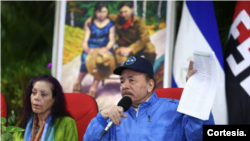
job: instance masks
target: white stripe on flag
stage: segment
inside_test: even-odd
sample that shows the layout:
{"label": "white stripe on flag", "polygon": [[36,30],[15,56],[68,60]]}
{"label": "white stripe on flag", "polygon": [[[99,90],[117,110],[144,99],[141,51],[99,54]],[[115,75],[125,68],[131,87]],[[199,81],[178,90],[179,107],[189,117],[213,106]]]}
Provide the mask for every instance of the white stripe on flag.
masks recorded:
{"label": "white stripe on flag", "polygon": [[[182,16],[178,33],[177,38],[175,49],[173,67],[173,78],[177,85],[177,87],[184,87],[185,85],[185,77],[187,73],[189,62],[192,58],[193,52],[194,50],[210,52],[214,52],[210,46],[207,41],[204,37],[199,28],[192,17],[185,2],[184,1],[183,6]],[[227,109],[226,105],[225,88],[225,76],[224,71],[220,65],[218,59],[216,60],[217,70],[217,92],[213,105],[212,111],[214,118],[216,124],[227,124]]]}

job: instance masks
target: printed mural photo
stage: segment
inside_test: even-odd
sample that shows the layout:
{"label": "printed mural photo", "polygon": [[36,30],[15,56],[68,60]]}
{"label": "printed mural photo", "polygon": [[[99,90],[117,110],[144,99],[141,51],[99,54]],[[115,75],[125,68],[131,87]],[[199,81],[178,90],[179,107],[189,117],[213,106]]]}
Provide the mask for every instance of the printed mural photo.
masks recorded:
{"label": "printed mural photo", "polygon": [[113,74],[113,70],[117,67],[123,64],[126,59],[130,56],[142,56],[149,60],[154,65],[156,84],[156,88],[163,88],[163,82],[164,54],[166,34],[166,1],[128,1],[124,2],[118,1],[67,1],[66,10],[64,32],[63,55],[63,63],[61,77],[61,82],[65,93],[66,92],[71,92],[88,94],[96,99],[100,110],[106,107],[117,103],[121,97],[120,92],[120,80],[118,75]]}

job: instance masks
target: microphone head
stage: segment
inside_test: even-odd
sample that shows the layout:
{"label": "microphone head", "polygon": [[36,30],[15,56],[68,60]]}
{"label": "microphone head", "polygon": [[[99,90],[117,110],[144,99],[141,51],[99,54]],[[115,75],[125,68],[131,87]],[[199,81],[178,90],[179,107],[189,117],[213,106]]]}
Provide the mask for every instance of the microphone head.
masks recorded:
{"label": "microphone head", "polygon": [[127,111],[132,104],[132,101],[130,97],[126,96],[125,96],[119,101],[118,106],[119,106],[123,108],[124,112]]}

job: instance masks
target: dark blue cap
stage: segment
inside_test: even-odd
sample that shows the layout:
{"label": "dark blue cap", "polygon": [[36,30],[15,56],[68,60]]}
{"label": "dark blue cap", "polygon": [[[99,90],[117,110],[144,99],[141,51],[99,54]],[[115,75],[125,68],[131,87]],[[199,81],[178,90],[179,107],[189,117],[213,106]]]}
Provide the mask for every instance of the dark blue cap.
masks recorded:
{"label": "dark blue cap", "polygon": [[130,69],[135,71],[138,72],[146,73],[153,77],[154,77],[154,73],[152,64],[146,59],[141,57],[136,56],[132,56],[130,57],[124,62],[123,66],[119,67],[114,70],[114,74],[121,75],[122,71],[126,69]]}

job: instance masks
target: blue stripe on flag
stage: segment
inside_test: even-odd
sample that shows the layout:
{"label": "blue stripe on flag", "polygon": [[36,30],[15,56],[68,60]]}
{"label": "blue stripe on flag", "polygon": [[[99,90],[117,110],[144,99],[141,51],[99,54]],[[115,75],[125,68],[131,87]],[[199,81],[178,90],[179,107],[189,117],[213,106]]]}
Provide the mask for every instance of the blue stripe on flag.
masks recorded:
{"label": "blue stripe on flag", "polygon": [[172,88],[178,88],[177,84],[176,84],[173,74],[172,76]]}
{"label": "blue stripe on flag", "polygon": [[[218,32],[217,24],[214,11],[213,5],[212,1],[186,1],[187,6],[195,22],[199,28],[201,32],[214,52],[220,64],[224,71],[224,63],[222,49]],[[206,16],[206,18],[203,17]]]}

